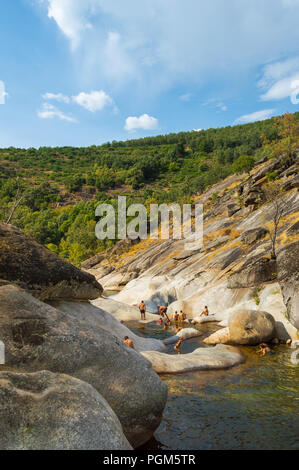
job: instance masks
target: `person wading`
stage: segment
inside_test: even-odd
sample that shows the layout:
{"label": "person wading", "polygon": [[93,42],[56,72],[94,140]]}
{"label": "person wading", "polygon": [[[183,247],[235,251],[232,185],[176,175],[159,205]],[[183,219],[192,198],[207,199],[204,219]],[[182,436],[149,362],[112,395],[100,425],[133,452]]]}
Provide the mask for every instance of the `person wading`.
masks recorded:
{"label": "person wading", "polygon": [[183,341],[183,339],[180,339],[176,344],[174,347],[174,349],[178,354],[179,356],[181,353],[181,351],[180,347]]}

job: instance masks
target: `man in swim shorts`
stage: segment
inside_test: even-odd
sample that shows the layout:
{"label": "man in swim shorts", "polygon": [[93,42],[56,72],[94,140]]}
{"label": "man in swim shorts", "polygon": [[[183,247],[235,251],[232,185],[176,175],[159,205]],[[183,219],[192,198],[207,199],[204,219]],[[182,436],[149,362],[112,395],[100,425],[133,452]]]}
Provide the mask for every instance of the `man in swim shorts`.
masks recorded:
{"label": "man in swim shorts", "polygon": [[178,322],[179,318],[179,315],[177,311],[175,311],[173,318],[174,322]]}
{"label": "man in swim shorts", "polygon": [[146,318],[145,314],[146,310],[146,306],[143,300],[142,300],[139,306],[139,308],[141,316],[141,320],[145,320]]}

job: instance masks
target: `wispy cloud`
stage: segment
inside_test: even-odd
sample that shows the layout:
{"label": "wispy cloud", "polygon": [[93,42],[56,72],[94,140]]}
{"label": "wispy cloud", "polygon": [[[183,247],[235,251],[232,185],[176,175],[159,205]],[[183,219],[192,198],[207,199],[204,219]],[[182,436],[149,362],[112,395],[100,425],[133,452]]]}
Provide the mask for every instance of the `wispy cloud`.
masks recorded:
{"label": "wispy cloud", "polygon": [[54,100],[60,102],[66,103],[66,104],[70,103],[70,98],[67,96],[61,93],[53,94],[55,93],[46,93],[43,95],[43,99],[48,100]]}
{"label": "wispy cloud", "polygon": [[152,117],[147,114],[144,114],[139,117],[128,117],[126,120],[125,126],[125,130],[129,131],[133,131],[137,129],[152,130],[154,130],[158,128],[158,121],[156,118]]}
{"label": "wispy cloud", "polygon": [[78,51],[82,59],[82,69],[88,68],[95,76],[111,80],[111,87],[115,82],[124,84],[129,80],[141,82],[148,90],[149,86],[157,88],[171,88],[175,82],[180,83],[186,78],[194,83],[201,83],[220,74],[225,79],[250,70],[267,61],[269,57],[280,57],[288,50],[290,54],[296,51],[299,37],[298,28],[299,0],[272,0],[270,9],[268,2],[257,0],[246,2],[216,0],[212,2],[193,0],[185,2],[174,0],[152,1],[126,0],[46,0],[48,17],[55,22],[65,36],[69,39],[74,53]]}
{"label": "wispy cloud", "polygon": [[266,65],[263,71],[263,78],[258,82],[258,86],[265,92],[261,96],[261,101],[268,101],[281,100],[287,98],[291,98],[292,103],[297,105],[295,95],[298,94],[299,72],[299,56],[290,59]]}
{"label": "wispy cloud", "polygon": [[259,111],[246,115],[244,115],[236,119],[235,123],[250,123],[258,121],[265,120],[271,117],[275,114],[276,109],[267,109]]}
{"label": "wispy cloud", "polygon": [[5,103],[5,99],[8,95],[8,93],[6,93],[5,88],[5,84],[4,82],[0,80],[0,104],[4,105]]}
{"label": "wispy cloud", "polygon": [[52,105],[48,103],[43,103],[42,110],[38,111],[38,117],[42,119],[50,119],[57,118],[61,120],[73,123],[76,123],[77,121],[76,119],[70,116],[65,114],[61,111]]}
{"label": "wispy cloud", "polygon": [[179,97],[181,101],[186,102],[187,102],[191,101],[192,95],[193,97],[192,93],[188,93],[184,94]]}

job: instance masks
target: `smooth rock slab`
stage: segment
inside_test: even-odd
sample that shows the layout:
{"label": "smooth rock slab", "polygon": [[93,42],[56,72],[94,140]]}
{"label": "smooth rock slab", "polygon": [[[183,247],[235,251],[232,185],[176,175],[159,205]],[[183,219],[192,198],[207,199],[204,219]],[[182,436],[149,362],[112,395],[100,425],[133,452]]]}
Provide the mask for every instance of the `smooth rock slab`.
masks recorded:
{"label": "smooth rock slab", "polygon": [[143,352],[142,355],[148,359],[152,364],[154,370],[159,374],[168,373],[179,373],[200,370],[214,370],[230,368],[245,362],[245,358],[237,348],[230,346],[221,345],[209,348],[197,348],[194,352],[187,354],[175,355],[171,355],[158,352]]}
{"label": "smooth rock slab", "polygon": [[141,320],[141,316],[138,308],[115,300],[110,298],[99,298],[90,302],[95,306],[100,308],[104,310],[110,314],[120,322],[133,321],[137,321],[144,324],[149,323],[156,322],[159,320],[159,316],[148,312],[146,312],[146,320]]}
{"label": "smooth rock slab", "polygon": [[[76,318],[83,318],[87,315],[89,316],[90,320],[94,322],[95,327],[100,327],[117,337],[121,342],[127,336],[134,341],[135,350],[139,352],[152,350],[161,351],[166,349],[162,340],[151,338],[146,338],[136,335],[128,328],[117,320],[109,313],[103,309],[89,303],[79,302],[55,301],[50,303],[56,308]],[[108,305],[105,303],[100,303],[100,305]],[[157,321],[159,317],[155,316],[155,320]],[[139,322],[143,324],[147,322]]]}
{"label": "smooth rock slab", "polygon": [[54,374],[48,371],[43,371],[32,374],[19,374],[8,372],[0,372],[0,450],[128,450],[132,449],[124,435],[119,420],[106,401],[92,386],[82,381],[63,374]]}

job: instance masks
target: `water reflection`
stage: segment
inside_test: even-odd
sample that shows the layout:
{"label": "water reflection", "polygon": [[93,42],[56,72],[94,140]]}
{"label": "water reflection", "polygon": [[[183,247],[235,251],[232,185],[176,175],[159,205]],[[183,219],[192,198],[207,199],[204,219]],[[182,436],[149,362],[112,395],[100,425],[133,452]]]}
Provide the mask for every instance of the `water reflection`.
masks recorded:
{"label": "water reflection", "polygon": [[[298,384],[299,380],[298,367],[290,362],[292,350],[286,346],[274,346],[274,355],[258,356],[254,347],[240,347],[247,358],[246,364],[227,370],[191,372],[177,375],[161,375],[162,380],[169,386],[169,396],[161,425],[155,434],[155,440],[150,441],[144,448],[149,449],[193,450],[200,449],[294,449],[299,447],[298,394]],[[128,322],[128,326],[141,336],[162,339],[172,335],[173,331],[164,331],[156,324],[141,327],[138,323]],[[198,327],[203,335],[183,343],[182,353],[188,353],[199,347],[207,347],[202,343],[205,337],[218,329],[217,325],[209,323]],[[169,354],[175,353],[170,346]]]}

